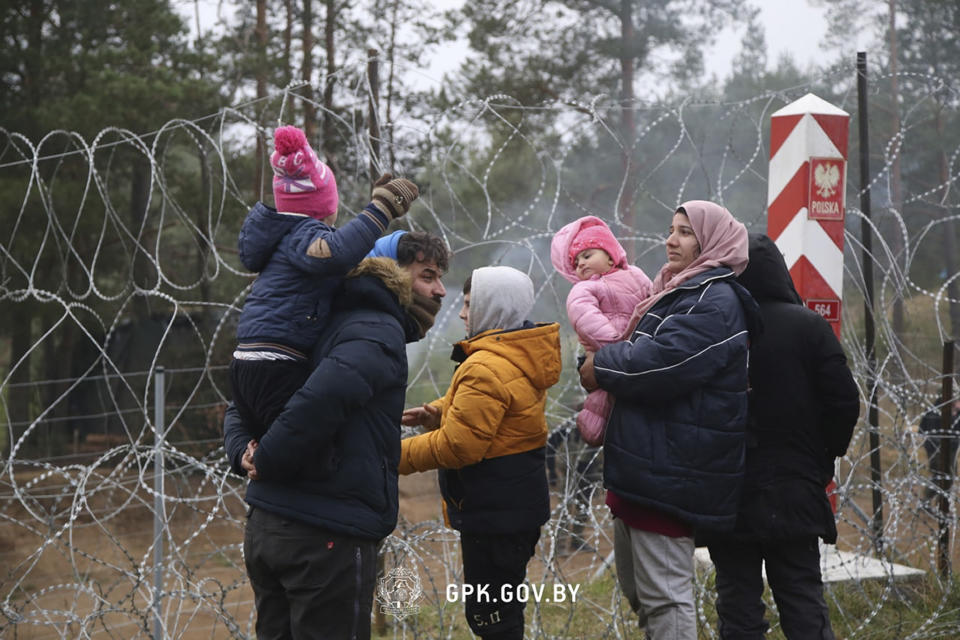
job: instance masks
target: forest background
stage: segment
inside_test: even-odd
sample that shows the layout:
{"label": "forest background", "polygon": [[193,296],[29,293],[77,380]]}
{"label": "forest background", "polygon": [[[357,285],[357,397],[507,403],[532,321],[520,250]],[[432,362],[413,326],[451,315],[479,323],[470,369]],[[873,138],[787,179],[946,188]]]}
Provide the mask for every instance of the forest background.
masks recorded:
{"label": "forest background", "polygon": [[[2,257],[0,363],[5,370],[4,414],[9,424],[25,425],[64,391],[55,384],[27,393],[8,393],[19,382],[76,378],[99,356],[74,322],[39,341],[64,310],[34,290],[83,301],[107,325],[156,344],[157,322],[148,291],[190,297],[189,317],[206,336],[223,320],[215,301],[233,300],[249,279],[236,261],[235,235],[248,208],[258,199],[271,200],[268,159],[274,126],[280,121],[300,125],[337,174],[348,215],[365,204],[371,181],[384,170],[406,175],[422,185],[422,205],[403,224],[442,233],[458,256],[447,281],[454,292],[472,267],[506,258],[509,248],[488,240],[497,215],[520,218],[519,240],[588,212],[609,219],[639,265],[652,274],[663,260],[659,246],[668,211],[682,198],[720,199],[753,229],[762,231],[770,112],[808,91],[852,111],[854,45],[868,41],[875,220],[878,228],[905,226],[907,235],[892,233],[891,259],[925,291],[947,281],[949,299],[956,300],[957,232],[950,219],[910,255],[903,239],[953,211],[950,191],[960,127],[955,122],[960,13],[955,3],[850,0],[829,3],[825,13],[829,27],[816,63],[802,69],[787,55],[770,62],[757,7],[733,0],[658,0],[480,1],[442,12],[426,2],[267,1],[218,3],[223,22],[187,28],[185,4],[161,0],[66,2],[35,0],[8,3],[2,13],[0,195],[4,253]],[[745,25],[743,42],[727,78],[705,77],[703,54],[712,36],[729,24]],[[462,64],[429,89],[411,79],[453,40],[465,38],[469,48]],[[679,134],[657,127],[666,116],[693,104],[723,105],[720,121],[684,121]],[[376,112],[357,97],[372,50],[379,62]],[[160,211],[174,204],[180,218],[163,238],[172,260],[151,257],[148,247],[161,236]],[[897,336],[908,330],[902,283],[886,308]],[[53,455],[77,429],[60,429],[25,446]],[[62,212],[69,239],[59,243],[41,219],[51,212]],[[957,335],[960,312],[952,303],[945,333]],[[681,186],[671,198],[653,190],[651,182]],[[852,140],[849,187],[855,185],[857,142]],[[138,371],[151,362],[141,355],[123,366]],[[92,255],[96,268],[75,268]],[[0,423],[7,452],[13,439]],[[856,190],[849,190],[848,207],[858,203]],[[91,199],[92,180],[104,195]],[[53,412],[76,413],[60,402]],[[92,427],[78,424],[80,440]]]}
{"label": "forest background", "polygon": [[[756,3],[727,0],[475,0],[449,10],[410,0],[222,0],[213,23],[200,19],[201,3],[167,0],[13,0],[0,7],[0,433],[3,520],[38,542],[17,558],[2,584],[7,621],[28,610],[31,563],[62,542],[88,508],[94,522],[148,490],[154,426],[161,423],[168,470],[204,477],[218,506],[201,508],[203,490],[185,479],[180,498],[210,522],[221,518],[222,501],[243,488],[223,467],[220,431],[237,313],[253,277],[238,264],[235,239],[246,212],[259,199],[272,204],[269,159],[275,125],[298,124],[337,175],[344,221],[368,202],[371,182],[382,172],[401,174],[420,184],[422,196],[399,227],[440,233],[454,252],[443,311],[429,337],[411,349],[409,405],[438,396],[450,378],[449,344],[462,336],[459,287],[474,267],[506,263],[531,273],[537,288],[537,318],[564,324],[564,378],[552,392],[548,414],[553,430],[568,424],[582,395],[573,372],[577,347],[562,306],[570,285],[555,274],[547,258],[551,233],[573,218],[592,213],[608,221],[636,263],[652,276],[664,260],[662,243],[673,207],[687,198],[719,200],[753,231],[765,231],[770,114],[809,92],[851,113],[842,339],[866,401],[876,385],[881,422],[883,505],[892,525],[925,539],[905,537],[886,548],[932,555],[937,535],[904,517],[902,497],[929,485],[913,434],[920,414],[941,405],[941,346],[960,332],[956,175],[960,166],[960,6],[953,0],[841,0],[821,2],[829,29],[811,62],[801,64],[785,55],[770,61]],[[880,549],[894,531],[876,532],[869,504],[868,426],[865,421],[839,471],[850,548]],[[869,176],[860,175],[855,50],[868,51]],[[727,75],[705,74],[710,40],[734,24],[744,37]],[[875,298],[867,301],[859,186],[871,187]],[[426,66],[455,42],[467,51],[438,84],[417,81]],[[164,411],[155,421],[152,372],[160,365],[168,370]],[[103,468],[136,472],[132,485],[102,481]],[[868,316],[877,328],[876,354],[863,350]],[[228,516],[232,536],[241,516]]]}

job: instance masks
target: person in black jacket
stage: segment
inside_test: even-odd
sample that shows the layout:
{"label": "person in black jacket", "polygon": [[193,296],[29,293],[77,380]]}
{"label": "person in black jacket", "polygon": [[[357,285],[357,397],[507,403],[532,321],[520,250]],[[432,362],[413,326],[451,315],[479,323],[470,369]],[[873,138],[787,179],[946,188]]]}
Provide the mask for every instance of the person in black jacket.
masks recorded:
{"label": "person in black jacket", "polygon": [[614,524],[614,547],[618,581],[643,630],[651,640],[693,639],[698,635],[694,587],[694,533],[702,528],[733,529],[743,475],[748,401],[748,339],[761,329],[756,302],[734,277],[745,269],[748,258],[748,231],[726,208],[708,201],[686,201],[674,212],[665,246],[667,261],[654,279],[653,294],[634,309],[629,337],[588,354],[580,370],[581,383],[588,392],[599,386],[616,398],[605,432],[603,476]]}
{"label": "person in black jacket", "polygon": [[224,427],[226,452],[233,471],[251,477],[244,500],[250,505],[244,539],[245,562],[253,589],[257,613],[256,630],[258,638],[370,638],[370,613],[375,583],[377,543],[396,527],[398,508],[397,469],[400,457],[400,422],[404,407],[407,376],[406,342],[420,338],[420,331],[407,312],[412,297],[410,273],[390,258],[367,258],[351,271],[333,300],[332,313],[311,354],[312,372],[303,387],[292,397],[257,445],[252,442],[255,435],[232,404],[227,409]]}
{"label": "person in black jacket", "polygon": [[833,545],[838,534],[825,489],[834,474],[834,458],[844,455],[860,413],[859,394],[841,346],[829,324],[818,314],[806,308],[795,290],[781,252],[768,236],[751,233],[749,241],[749,267],[737,278],[759,303],[765,332],[751,342],[749,374],[750,382],[746,474],[734,532],[708,536],[708,548],[717,572],[717,605],[720,639],[762,639],[768,626],[764,616],[762,566],[765,562],[767,578],[779,611],[781,628],[788,639],[830,639],[834,638],[822,589],[818,537]]}

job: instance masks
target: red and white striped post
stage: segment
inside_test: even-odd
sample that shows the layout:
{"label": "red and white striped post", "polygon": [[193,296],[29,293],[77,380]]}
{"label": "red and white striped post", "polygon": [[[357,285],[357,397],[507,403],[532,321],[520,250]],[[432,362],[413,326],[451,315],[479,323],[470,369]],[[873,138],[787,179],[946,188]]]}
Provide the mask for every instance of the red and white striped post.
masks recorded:
{"label": "red and white striped post", "polygon": [[849,119],[849,114],[812,94],[808,94],[771,115],[771,124],[768,193],[768,233],[783,254],[795,285],[805,304],[826,318],[839,338],[840,333],[843,267],[845,196]]}
{"label": "red and white striped post", "polygon": [[[809,93],[771,115],[771,123],[768,192],[768,235],[783,253],[793,281],[805,304],[825,317],[839,338],[841,325],[846,171],[850,114]],[[832,480],[826,488],[834,513],[836,509],[835,484]]]}

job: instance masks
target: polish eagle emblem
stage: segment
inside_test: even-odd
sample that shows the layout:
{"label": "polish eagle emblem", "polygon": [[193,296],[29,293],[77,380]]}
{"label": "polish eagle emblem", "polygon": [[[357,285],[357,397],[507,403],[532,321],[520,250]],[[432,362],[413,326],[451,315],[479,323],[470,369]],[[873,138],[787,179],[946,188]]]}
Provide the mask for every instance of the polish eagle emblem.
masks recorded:
{"label": "polish eagle emblem", "polygon": [[818,195],[822,198],[830,198],[836,193],[837,187],[840,181],[840,173],[837,164],[821,164],[816,167],[814,175],[814,182],[816,186]]}

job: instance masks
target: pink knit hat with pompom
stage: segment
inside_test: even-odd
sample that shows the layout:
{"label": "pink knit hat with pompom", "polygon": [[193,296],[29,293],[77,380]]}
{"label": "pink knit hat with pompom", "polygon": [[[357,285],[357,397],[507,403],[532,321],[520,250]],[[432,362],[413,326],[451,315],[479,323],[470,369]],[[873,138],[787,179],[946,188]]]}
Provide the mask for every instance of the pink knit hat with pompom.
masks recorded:
{"label": "pink knit hat with pompom", "polygon": [[274,171],[273,188],[276,209],[281,212],[305,214],[317,219],[324,219],[337,211],[339,198],[336,182],[330,168],[318,159],[316,154],[309,145],[303,130],[293,126],[282,126],[275,130],[275,150],[271,157],[271,165]]}
{"label": "pink knit hat with pompom", "polygon": [[572,267],[576,268],[576,258],[583,251],[587,249],[600,249],[606,252],[614,263],[614,267],[623,268],[626,263],[625,253],[607,225],[597,218],[591,218],[586,221],[570,244],[568,251],[568,258]]}

